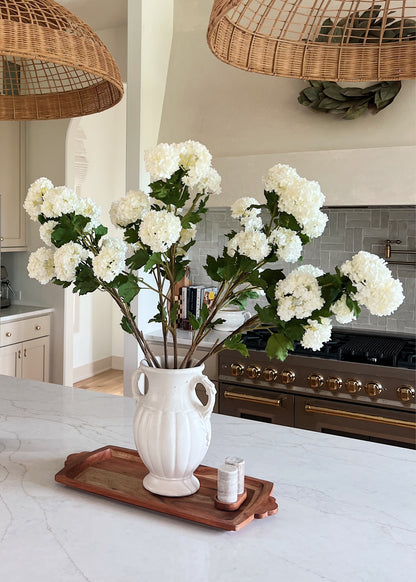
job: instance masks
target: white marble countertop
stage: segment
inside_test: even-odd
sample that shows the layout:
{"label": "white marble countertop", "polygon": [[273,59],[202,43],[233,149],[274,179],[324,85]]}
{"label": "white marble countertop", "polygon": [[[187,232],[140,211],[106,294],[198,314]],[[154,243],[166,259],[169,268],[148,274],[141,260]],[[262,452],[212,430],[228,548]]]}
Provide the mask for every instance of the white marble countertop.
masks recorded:
{"label": "white marble countertop", "polygon": [[0,322],[3,323],[44,315],[48,314],[53,312],[53,308],[13,304],[8,307],[1,309],[0,314]]}
{"label": "white marble countertop", "polygon": [[[203,341],[199,344],[198,349],[203,349],[207,350],[212,346],[217,339],[221,341],[230,335],[230,332],[224,332],[212,330]],[[191,345],[192,336],[192,332],[187,330],[177,329],[178,346],[187,346]],[[145,335],[146,340],[151,342],[155,342],[162,343],[163,341],[162,331],[158,329],[156,330],[147,332]],[[170,334],[168,338],[168,343],[172,342]]]}
{"label": "white marble countertop", "polygon": [[223,416],[214,415],[212,443],[204,463],[216,467],[230,454],[245,458],[247,474],[274,482],[279,514],[262,520],[255,520],[238,532],[227,532],[188,522],[71,489],[55,482],[54,477],[70,453],[94,449],[110,444],[134,448],[131,428],[134,405],[132,399],[0,376],[0,579],[9,582],[138,582],[184,582],[192,579],[198,582],[277,582],[396,582],[410,577],[416,563],[415,452],[405,449]]}

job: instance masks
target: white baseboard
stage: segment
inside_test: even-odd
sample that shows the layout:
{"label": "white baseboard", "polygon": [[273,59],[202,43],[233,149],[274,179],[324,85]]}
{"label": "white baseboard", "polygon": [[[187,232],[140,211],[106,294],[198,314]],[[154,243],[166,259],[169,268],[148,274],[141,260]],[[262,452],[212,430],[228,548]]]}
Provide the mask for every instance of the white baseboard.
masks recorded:
{"label": "white baseboard", "polygon": [[123,370],[124,368],[124,358],[121,356],[112,356],[112,364],[111,368],[115,370]]}
{"label": "white baseboard", "polygon": [[112,368],[112,357],[111,356],[95,361],[73,369],[73,383],[75,383],[88,378],[95,375],[108,370]]}

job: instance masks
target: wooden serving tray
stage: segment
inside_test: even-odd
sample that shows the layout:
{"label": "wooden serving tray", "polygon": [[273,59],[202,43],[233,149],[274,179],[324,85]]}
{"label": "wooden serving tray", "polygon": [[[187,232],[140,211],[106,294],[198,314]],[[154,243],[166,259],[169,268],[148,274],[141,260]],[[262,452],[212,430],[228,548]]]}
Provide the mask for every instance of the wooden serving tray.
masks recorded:
{"label": "wooden serving tray", "polygon": [[217,490],[217,469],[200,465],[194,473],[199,480],[201,485],[199,491],[189,496],[181,497],[171,497],[155,495],[144,488],[141,482],[148,471],[135,450],[112,446],[107,446],[94,451],[69,455],[62,470],[56,474],[55,480],[68,486],[162,513],[226,530],[235,531],[242,528],[255,518],[259,519],[277,513],[278,507],[275,498],[271,496],[273,483],[250,477],[245,477],[245,487],[248,496],[236,511],[230,511],[217,508],[215,502]]}

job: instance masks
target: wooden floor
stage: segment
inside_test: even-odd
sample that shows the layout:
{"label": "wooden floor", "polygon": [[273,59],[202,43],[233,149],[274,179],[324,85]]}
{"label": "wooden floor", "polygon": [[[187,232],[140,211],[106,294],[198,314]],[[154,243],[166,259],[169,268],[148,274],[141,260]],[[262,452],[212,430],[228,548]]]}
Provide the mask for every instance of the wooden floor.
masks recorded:
{"label": "wooden floor", "polygon": [[123,395],[123,370],[109,370],[80,381],[74,384],[74,387],[77,388],[117,395]]}

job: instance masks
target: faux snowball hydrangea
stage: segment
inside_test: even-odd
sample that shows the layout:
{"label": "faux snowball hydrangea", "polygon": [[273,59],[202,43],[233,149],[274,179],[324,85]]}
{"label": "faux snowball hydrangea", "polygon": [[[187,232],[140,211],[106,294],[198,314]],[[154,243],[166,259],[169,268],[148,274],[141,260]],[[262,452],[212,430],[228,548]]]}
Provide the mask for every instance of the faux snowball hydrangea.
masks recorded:
{"label": "faux snowball hydrangea", "polygon": [[54,251],[45,247],[41,247],[30,255],[27,268],[29,277],[35,279],[43,285],[48,283],[55,277],[54,260]]}
{"label": "faux snowball hydrangea", "polygon": [[180,218],[171,212],[164,210],[150,210],[144,217],[139,229],[139,235],[142,243],[149,246],[153,252],[165,252],[175,243],[179,240],[182,228]]}
{"label": "faux snowball hydrangea", "polygon": [[283,164],[278,164],[270,169],[264,179],[265,189],[270,192],[275,191],[279,197],[279,209],[292,215],[302,228],[302,232],[311,238],[315,238],[321,235],[325,228],[328,217],[319,210],[324,203],[325,197],[322,192],[319,185],[316,181],[312,181],[299,177],[295,169]]}
{"label": "faux snowball hydrangea", "polygon": [[278,316],[284,321],[288,321],[293,318],[302,319],[310,316],[314,310],[320,309],[324,304],[317,278],[312,274],[315,268],[310,265],[306,265],[294,270],[284,279],[277,283],[275,291],[275,296],[278,302],[277,311]]}
{"label": "faux snowball hydrangea", "polygon": [[308,325],[304,326],[305,331],[302,339],[300,343],[304,348],[308,348],[316,351],[321,349],[325,343],[330,340],[332,331],[331,320],[328,318],[321,318],[321,323],[315,320],[308,319],[307,321]]}
{"label": "faux snowball hydrangea", "polygon": [[38,217],[41,213],[41,207],[43,203],[43,198],[47,191],[54,187],[52,182],[48,179],[44,177],[41,177],[31,184],[28,190],[26,198],[23,205],[31,220],[37,221]]}
{"label": "faux snowball hydrangea", "polygon": [[79,210],[79,198],[73,190],[65,186],[60,186],[48,190],[45,194],[43,199],[43,203],[41,207],[41,213],[48,218],[55,218],[67,213],[76,212]]}
{"label": "faux snowball hydrangea", "polygon": [[249,210],[250,206],[255,205],[261,205],[254,197],[241,197],[232,204],[231,209],[233,218],[239,219],[247,215],[247,212],[254,211],[256,215],[260,213],[260,208],[254,208]]}
{"label": "faux snowball hydrangea", "polygon": [[100,224],[101,208],[90,198],[78,198],[78,205],[75,212],[91,219],[85,228],[86,232],[90,232]]}
{"label": "faux snowball hydrangea", "polygon": [[343,293],[342,297],[331,306],[331,311],[335,316],[335,318],[338,323],[345,324],[350,322],[356,319],[355,315],[353,313],[349,308],[346,303],[347,296]]}
{"label": "faux snowball hydrangea", "polygon": [[340,269],[341,273],[349,278],[358,290],[352,296],[358,303],[365,306],[372,314],[380,316],[389,315],[392,313],[400,306],[404,299],[402,283],[397,279],[393,279],[385,261],[376,255],[363,251],[359,251],[352,259],[345,262]]}
{"label": "faux snowball hydrangea", "polygon": [[294,168],[284,164],[277,164],[269,169],[267,173],[263,179],[264,186],[266,191],[270,192],[274,191],[278,193],[281,189],[286,188],[299,178],[299,176]]}
{"label": "faux snowball hydrangea", "polygon": [[186,176],[183,179],[183,183],[192,188],[196,187],[208,177],[210,171],[212,156],[207,148],[200,143],[192,140],[188,140],[179,144],[178,143],[179,153],[179,162],[181,167],[188,171]]}
{"label": "faux snowball hydrangea", "polygon": [[227,246],[227,251],[230,256],[233,256],[237,250],[241,255],[244,255],[258,262],[266,258],[270,252],[271,248],[268,243],[266,235],[260,231],[254,230],[245,230],[238,233],[230,240]]}
{"label": "faux snowball hydrangea", "polygon": [[126,265],[125,262],[127,246],[124,242],[114,237],[106,236],[103,240],[101,249],[98,255],[93,258],[92,262],[94,274],[97,278],[109,283],[124,270]]}
{"label": "faux snowball hydrangea", "polygon": [[79,244],[71,241],[63,245],[55,251],[54,256],[55,270],[57,279],[61,281],[71,282],[75,279],[76,269],[80,262],[88,258],[88,251]]}
{"label": "faux snowball hydrangea", "polygon": [[214,195],[218,195],[222,193],[221,182],[221,177],[217,171],[214,168],[210,167],[207,172],[196,185],[194,185],[193,189],[198,192],[203,192],[206,194]]}
{"label": "faux snowball hydrangea", "polygon": [[146,170],[150,175],[152,181],[167,179],[179,169],[179,157],[180,151],[176,144],[161,143],[149,150],[145,151],[144,157]]}
{"label": "faux snowball hydrangea", "polygon": [[278,227],[272,231],[269,237],[269,243],[274,247],[277,258],[287,262],[296,262],[302,254],[302,242],[298,235],[292,230],[282,227]]}
{"label": "faux snowball hydrangea", "polygon": [[48,246],[52,246],[51,235],[54,228],[58,223],[57,221],[51,220],[50,220],[41,225],[39,229],[39,232],[41,240]]}
{"label": "faux snowball hydrangea", "polygon": [[151,205],[149,196],[140,190],[136,191],[129,190],[125,196],[111,205],[110,216],[111,221],[115,226],[124,227],[139,220],[142,220],[144,216],[150,209]]}

